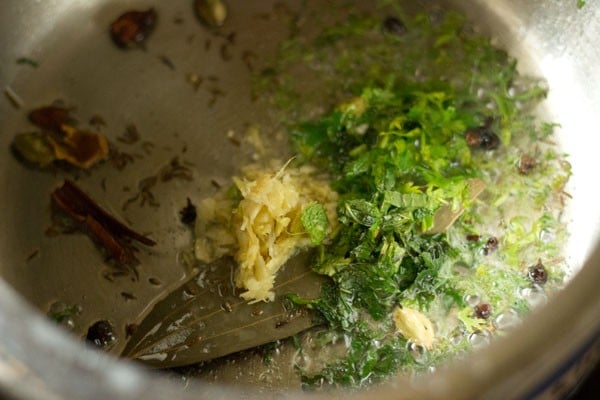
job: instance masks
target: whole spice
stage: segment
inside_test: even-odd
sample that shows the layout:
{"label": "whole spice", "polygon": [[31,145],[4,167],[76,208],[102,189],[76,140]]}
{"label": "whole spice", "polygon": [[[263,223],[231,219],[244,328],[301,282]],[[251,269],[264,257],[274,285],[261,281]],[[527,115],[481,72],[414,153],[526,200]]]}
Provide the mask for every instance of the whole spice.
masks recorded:
{"label": "whole spice", "polygon": [[198,91],[203,81],[203,78],[199,75],[195,73],[189,73],[187,77],[187,81],[191,84],[194,90],[194,91]]}
{"label": "whole spice", "polygon": [[195,10],[197,15],[201,20],[203,22],[209,26],[215,27],[222,26],[227,16],[227,8],[224,3],[220,0],[195,0],[194,5]]}
{"label": "whole spice", "polygon": [[518,172],[522,175],[527,175],[532,172],[536,165],[536,159],[526,154],[523,154],[520,159],[517,166],[518,168]]}
{"label": "whole spice", "polygon": [[10,87],[9,86],[5,86],[3,92],[7,99],[10,103],[15,109],[19,109],[23,107],[24,103],[20,96]]}
{"label": "whole spice", "polygon": [[128,124],[125,131],[122,136],[117,137],[117,140],[125,144],[133,144],[137,143],[140,139],[140,134],[135,124]]}
{"label": "whole spice", "polygon": [[108,251],[110,257],[120,264],[132,266],[138,262],[134,254],[134,250],[128,240],[131,239],[148,246],[154,246],[156,242],[132,230],[114,218],[99,206],[70,180],[65,180],[62,186],[52,193],[52,200],[54,205],[72,219],[86,229],[89,235]]}
{"label": "whole spice", "polygon": [[395,17],[386,17],[383,22],[383,27],[385,31],[391,34],[401,36],[407,32],[407,28],[405,24],[399,19]]}
{"label": "whole spice", "polygon": [[435,340],[435,335],[433,326],[430,320],[423,314],[417,310],[405,307],[398,306],[393,313],[393,318],[396,329],[402,336],[420,346],[430,349],[433,347]]}
{"label": "whole spice", "polygon": [[492,150],[498,148],[500,144],[500,140],[496,133],[491,129],[492,119],[487,119],[484,125],[476,128],[468,129],[465,133],[465,139],[469,147],[473,148],[477,148],[485,150]]}
{"label": "whole spice", "polygon": [[534,283],[543,285],[547,282],[548,276],[547,271],[540,258],[536,265],[532,266],[528,268],[528,276],[530,280]]}
{"label": "whole spice", "polygon": [[496,250],[498,248],[499,242],[497,238],[493,236],[491,236],[487,241],[485,245],[483,250],[485,255],[487,255],[491,252]]}
{"label": "whole spice", "polygon": [[107,139],[102,135],[96,133],[81,131],[74,127],[67,125],[62,126],[63,135],[57,139],[51,135],[47,136],[48,141],[53,148],[55,155],[58,160],[63,160],[74,166],[85,169],[89,168],[103,159],[109,154],[109,145]]}
{"label": "whole spice", "polygon": [[92,344],[102,349],[107,349],[113,345],[117,340],[114,334],[114,329],[112,325],[109,321],[104,320],[100,320],[95,323],[89,328],[86,336],[86,340]]}
{"label": "whole spice", "polygon": [[159,207],[160,203],[156,199],[154,194],[152,190],[158,182],[158,176],[151,176],[141,180],[138,184],[138,190],[136,194],[126,200],[126,201],[123,205],[122,209],[125,210],[129,207],[129,205],[139,200],[139,206],[142,207],[147,204],[153,207]]}
{"label": "whole spice", "polygon": [[183,224],[188,225],[193,225],[195,222],[197,214],[197,211],[195,206],[188,197],[187,199],[187,203],[185,207],[180,211],[180,219]]}
{"label": "whole spice", "polygon": [[160,62],[170,69],[173,70],[177,69],[176,68],[175,65],[172,60],[168,57],[164,55],[160,55],[158,58]]}
{"label": "whole spice", "polygon": [[29,133],[17,134],[13,140],[12,147],[25,160],[40,167],[46,167],[56,160],[53,149],[44,136],[44,135],[38,132]]}
{"label": "whole spice", "polygon": [[475,306],[474,315],[478,318],[483,319],[487,319],[491,316],[492,308],[490,304],[488,303],[480,303]]}
{"label": "whole spice", "polygon": [[126,48],[131,48],[142,45],[153,30],[155,26],[157,18],[156,12],[152,7],[146,11],[129,11],[124,13],[111,23],[110,28],[110,33],[113,40],[119,47]]}
{"label": "whole spice", "polygon": [[193,178],[192,171],[189,167],[189,163],[185,161],[181,162],[178,157],[173,157],[170,161],[166,166],[161,169],[159,175],[161,182],[167,182],[174,179],[181,179],[187,181],[191,181]]}
{"label": "whole spice", "polygon": [[49,166],[53,161],[62,160],[78,168],[87,169],[104,159],[109,154],[109,145],[107,140],[102,134],[84,131],[75,126],[76,122],[69,114],[69,109],[58,106],[47,106],[35,109],[28,114],[29,120],[43,131],[16,135],[13,141],[13,148],[26,160],[41,167]]}
{"label": "whole spice", "polygon": [[33,110],[28,114],[28,118],[33,124],[42,129],[54,132],[60,132],[64,125],[73,125],[74,121],[69,114],[70,110],[64,107],[56,106],[45,106]]}

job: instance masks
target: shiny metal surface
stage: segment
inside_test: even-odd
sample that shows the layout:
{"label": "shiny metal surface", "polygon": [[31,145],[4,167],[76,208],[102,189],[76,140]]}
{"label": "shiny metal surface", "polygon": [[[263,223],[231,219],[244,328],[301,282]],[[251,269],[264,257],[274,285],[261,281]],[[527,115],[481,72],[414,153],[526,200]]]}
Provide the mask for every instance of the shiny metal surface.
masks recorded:
{"label": "shiny metal surface", "polygon": [[[226,132],[243,133],[245,123],[268,121],[268,113],[251,105],[247,66],[239,59],[246,48],[265,55],[271,53],[286,30],[276,19],[260,20],[250,17],[270,10],[273,2],[231,2],[231,21],[237,32],[232,61],[224,63],[220,49],[226,38],[212,36],[196,22],[188,2],[158,2],[159,26],[146,51],[118,52],[107,38],[106,28],[117,13],[132,6],[147,7],[137,1],[5,0],[0,4],[0,86],[12,89],[24,101],[22,109],[14,109],[6,99],[0,100],[0,186],[5,188],[0,215],[0,378],[0,393],[20,398],[70,399],[75,398],[234,398],[239,388],[189,382],[185,385],[135,368],[88,349],[46,321],[35,308],[47,309],[51,298],[85,303],[79,326],[92,324],[94,315],[110,306],[111,316],[122,325],[142,314],[158,295],[185,277],[185,269],[177,260],[177,253],[188,245],[189,235],[185,229],[173,228],[177,212],[191,192],[188,181],[166,182],[156,194],[162,207],[121,207],[139,181],[157,172],[175,156],[192,163],[194,192],[211,192],[210,179],[227,180],[238,164],[252,158],[252,152],[232,147]],[[598,246],[600,213],[594,175],[600,168],[598,155],[600,116],[600,48],[594,44],[600,32],[600,3],[591,1],[579,11],[575,1],[456,1],[449,2],[462,9],[520,60],[523,71],[544,76],[552,90],[540,113],[561,124],[559,140],[570,157],[574,172],[569,189],[573,196],[569,215],[572,235],[567,253],[572,264],[581,267],[566,290],[527,320],[515,333],[493,344],[490,348],[427,377],[427,382],[396,381],[365,393],[352,393],[354,397],[403,398],[513,398],[538,393],[577,352],[594,342],[600,331],[600,298],[596,286],[600,279],[600,251]],[[140,254],[143,264],[139,281],[121,280],[118,287],[102,278],[103,263],[85,236],[61,236],[60,244],[43,233],[49,225],[49,193],[67,174],[24,169],[8,152],[13,134],[32,130],[25,117],[26,110],[52,102],[59,98],[76,107],[75,114],[83,124],[96,113],[108,122],[103,130],[111,140],[122,134],[128,124],[135,123],[143,139],[154,143],[149,155],[138,145],[119,147],[142,156],[121,172],[107,165],[82,178],[82,186],[136,228],[162,239],[160,247]],[[191,73],[216,76],[213,88],[224,91],[212,107],[209,87],[195,92],[185,78]],[[279,393],[253,389],[244,391],[245,397],[303,398],[302,392],[290,391]],[[13,62],[22,55],[41,61],[36,70]],[[120,294],[124,291],[135,293],[137,300],[125,302]],[[147,284],[149,277],[159,278],[163,285],[151,288]],[[158,60],[162,55],[173,61],[174,70]],[[336,392],[331,397],[347,397],[346,393]],[[276,131],[266,133],[277,141]],[[207,51],[207,38],[213,43]]]}

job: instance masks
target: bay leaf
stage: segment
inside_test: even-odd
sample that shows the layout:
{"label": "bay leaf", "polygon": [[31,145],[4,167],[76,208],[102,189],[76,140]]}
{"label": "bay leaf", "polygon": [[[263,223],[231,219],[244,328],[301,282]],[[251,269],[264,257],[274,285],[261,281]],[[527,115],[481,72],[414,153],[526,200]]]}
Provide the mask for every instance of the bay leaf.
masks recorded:
{"label": "bay leaf", "polygon": [[[278,274],[274,288],[276,299],[272,302],[260,302],[251,304],[240,298],[234,283],[234,273],[235,263],[229,259],[207,266],[197,275],[170,293],[162,300],[158,302],[140,324],[128,342],[122,355],[156,368],[169,368],[183,366],[213,359],[289,337],[313,326],[316,318],[309,311],[292,308],[285,302],[286,294],[295,293],[306,299],[318,298],[323,284],[328,278],[317,274],[310,269],[310,253],[302,253],[289,261]],[[434,226],[424,234],[441,233],[451,226],[462,213],[463,209],[453,210],[449,205],[440,208],[434,216]],[[485,189],[485,183],[479,179],[471,179],[468,183],[469,195],[472,201]]]}
{"label": "bay leaf", "polygon": [[224,260],[209,266],[158,302],[140,324],[126,345],[122,355],[152,367],[167,368],[182,366],[213,359],[291,336],[314,325],[314,317],[309,311],[290,308],[285,302],[286,294],[295,293],[305,298],[316,298],[320,295],[321,287],[326,278],[315,273],[308,267],[310,254],[304,253],[291,259],[282,269],[276,279],[274,289],[276,296],[275,301],[250,304],[240,297],[233,280],[235,264],[232,260]]}

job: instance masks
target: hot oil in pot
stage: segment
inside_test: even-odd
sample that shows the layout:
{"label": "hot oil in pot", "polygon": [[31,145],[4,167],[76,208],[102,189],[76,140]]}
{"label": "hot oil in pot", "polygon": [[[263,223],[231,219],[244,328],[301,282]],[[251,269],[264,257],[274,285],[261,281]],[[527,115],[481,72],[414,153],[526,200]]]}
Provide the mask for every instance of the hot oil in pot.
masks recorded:
{"label": "hot oil in pot", "polygon": [[[160,60],[161,72],[188,76],[172,82],[173,90],[149,83],[157,93],[171,95],[187,90],[180,103],[195,105],[187,112],[185,106],[165,106],[156,117],[134,109],[156,124],[164,118],[169,124],[142,126],[140,132],[172,132],[170,124],[189,134],[179,141],[165,143],[160,133],[153,134],[153,144],[135,151],[153,153],[127,178],[113,171],[102,178],[114,187],[129,188],[119,195],[119,203],[131,204],[123,212],[134,221],[143,222],[155,217],[163,220],[158,230],[167,244],[158,251],[161,261],[157,266],[151,253],[144,254],[138,282],[100,284],[103,290],[91,290],[88,295],[66,294],[64,298],[82,306],[81,330],[99,319],[110,318],[120,336],[117,348],[124,345],[124,337],[157,299],[202,267],[191,261],[187,270],[172,259],[193,240],[186,229],[172,228],[187,197],[208,197],[220,187],[227,186],[242,165],[271,158],[285,158],[294,154],[287,144],[287,130],[300,121],[316,121],[337,107],[347,110],[364,106],[358,99],[364,89],[374,89],[382,102],[395,89],[430,82],[424,89],[431,95],[422,101],[445,111],[433,125],[451,124],[461,109],[447,107],[449,100],[432,94],[450,84],[476,95],[456,104],[469,108],[475,100],[497,113],[494,119],[474,118],[464,128],[466,140],[490,184],[480,198],[447,233],[450,242],[464,254],[438,269],[448,282],[460,275],[463,283],[449,296],[457,305],[446,320],[449,304],[434,300],[422,309],[434,323],[437,336],[452,343],[458,351],[485,346],[494,334],[518,324],[524,309],[541,303],[562,281],[563,261],[552,246],[564,238],[552,210],[561,208],[561,186],[567,173],[529,185],[528,177],[541,175],[542,169],[556,169],[563,162],[540,140],[524,150],[516,134],[531,128],[527,125],[506,127],[507,121],[528,105],[526,95],[539,96],[535,82],[518,77],[507,90],[510,96],[523,96],[513,109],[507,99],[493,97],[496,82],[489,81],[479,64],[470,62],[471,56],[504,58],[501,50],[475,55],[460,46],[463,38],[476,34],[476,29],[467,25],[461,27],[460,17],[437,7],[414,19],[412,10],[400,11],[394,7],[375,9],[366,2],[351,8],[331,4],[336,13],[323,12],[322,6],[277,3],[243,17],[267,30],[272,28],[284,37],[281,45],[267,48],[275,53],[269,57],[260,53],[262,44],[242,50],[240,44],[253,30],[230,31],[226,21],[222,29],[184,38],[183,42],[201,44],[211,61],[193,59],[188,66],[183,56],[156,54],[158,47],[177,36],[163,37],[158,30],[149,37],[150,54]],[[331,379],[350,379],[331,366],[331,360],[342,360],[359,341],[343,331],[331,332],[319,326],[307,333],[234,356],[175,371],[179,375],[219,382],[248,382],[272,388],[300,386],[300,369],[313,386]],[[429,108],[412,106],[406,120],[398,119],[387,128],[361,123],[343,125],[344,133],[369,145],[385,145],[377,135],[383,130],[407,136],[404,145],[420,150],[427,146],[428,136],[415,133],[417,118]],[[408,340],[390,347],[408,362],[400,371],[416,369],[427,371],[446,357]],[[157,159],[162,159],[161,166],[173,167],[172,147],[178,147],[178,165],[190,168],[192,180],[161,182]],[[546,195],[548,182],[555,197],[547,217],[538,219],[524,218],[519,208],[532,207]],[[359,145],[345,153],[342,148],[346,142],[333,134],[332,142],[340,146],[340,162],[367,152]],[[377,360],[388,337],[359,344]],[[218,68],[203,70],[208,65],[229,65],[234,53],[239,67],[232,76],[220,76]],[[421,300],[414,291],[393,301],[409,308],[422,307]],[[196,130],[221,132],[217,140],[193,139]],[[429,147],[428,160],[442,159],[443,146]],[[538,258],[551,278],[547,285],[540,284]],[[230,92],[241,80],[247,93],[238,97]],[[500,157],[510,161],[510,172],[493,164]],[[380,379],[368,373],[352,383]],[[428,37],[419,30],[436,28],[436,37]],[[451,171],[463,162],[457,158],[446,167]],[[437,277],[422,275],[422,281],[436,283]],[[361,359],[345,364],[358,370]],[[195,109],[203,110],[202,119],[194,117]],[[391,150],[401,152],[400,142],[396,142]],[[244,135],[254,126],[258,135]],[[100,182],[97,175],[83,183]],[[172,29],[182,39],[178,23]],[[194,96],[203,92],[202,104]],[[440,248],[427,248],[434,256]],[[510,140],[512,147],[497,146]],[[425,183],[416,181],[415,192]],[[165,115],[179,115],[175,122]],[[353,257],[366,257],[353,250]],[[368,318],[368,327],[378,324]],[[189,118],[193,126],[180,122]],[[395,331],[390,320],[386,328]],[[237,114],[239,109],[244,115],[244,121]],[[366,168],[356,163],[351,167]]]}

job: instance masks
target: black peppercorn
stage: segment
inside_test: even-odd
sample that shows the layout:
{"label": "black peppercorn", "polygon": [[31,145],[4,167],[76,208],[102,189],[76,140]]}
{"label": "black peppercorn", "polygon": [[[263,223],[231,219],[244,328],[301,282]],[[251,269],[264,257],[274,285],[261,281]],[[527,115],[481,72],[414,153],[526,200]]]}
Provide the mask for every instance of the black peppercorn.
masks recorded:
{"label": "black peppercorn", "polygon": [[499,147],[500,143],[500,140],[496,133],[495,134],[491,128],[493,120],[490,118],[488,118],[484,125],[476,128],[472,128],[467,130],[464,135],[468,146],[474,149],[477,148],[485,150],[493,150]]}
{"label": "black peppercorn", "polygon": [[395,17],[387,17],[383,22],[383,27],[386,32],[396,35],[401,36],[407,32],[407,27],[402,21]]}
{"label": "black peppercorn", "polygon": [[534,283],[543,285],[547,282],[548,276],[547,271],[545,267],[542,263],[540,259],[536,265],[528,268],[528,276],[530,280]]}
{"label": "black peppercorn", "polygon": [[491,252],[497,249],[498,247],[499,242],[497,238],[493,236],[491,236],[487,241],[484,247],[484,254],[487,255]]}
{"label": "black peppercorn", "polygon": [[490,304],[486,303],[480,303],[475,306],[475,310],[474,313],[477,318],[483,319],[487,319],[491,316],[492,308]]}
{"label": "black peppercorn", "polygon": [[110,322],[105,320],[101,320],[94,323],[88,330],[86,337],[87,341],[102,349],[107,349],[116,342],[116,338],[114,334],[114,329]]}
{"label": "black peppercorn", "polygon": [[527,175],[531,172],[532,172],[536,165],[536,160],[532,157],[528,155],[524,154],[525,155],[522,155],[518,163],[518,172],[522,175]]}

